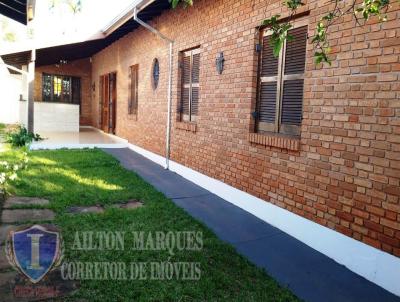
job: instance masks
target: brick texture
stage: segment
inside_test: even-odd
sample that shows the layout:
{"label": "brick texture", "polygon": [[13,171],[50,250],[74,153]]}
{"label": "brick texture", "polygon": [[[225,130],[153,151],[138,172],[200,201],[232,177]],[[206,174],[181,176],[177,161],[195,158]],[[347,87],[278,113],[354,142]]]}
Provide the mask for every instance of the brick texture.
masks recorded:
{"label": "brick texture", "polygon": [[[332,66],[319,67],[314,65],[312,44],[308,44],[304,92],[302,132],[299,141],[264,142],[267,138],[249,134],[254,132],[254,121],[251,115],[255,108],[256,92],[257,54],[254,47],[258,40],[257,27],[265,17],[275,14],[288,15],[280,1],[248,0],[196,0],[194,7],[166,12],[152,21],[152,25],[175,40],[173,66],[173,115],[171,155],[173,160],[249,193],[315,222],[400,257],[400,60],[400,13],[399,4],[394,2],[388,14],[388,21],[381,25],[372,20],[362,27],[356,27],[353,19],[346,17],[332,27],[330,35],[333,61]],[[99,127],[99,76],[112,71],[117,71],[117,134],[133,143],[158,154],[164,155],[167,111],[168,45],[144,29],[139,28],[93,56],[92,77],[96,84],[92,105],[92,124]],[[195,132],[182,130],[177,122],[180,91],[179,82],[179,51],[200,46],[201,52],[199,110]],[[129,80],[129,66],[139,63],[139,102],[137,119],[132,119],[128,114]],[[328,9],[329,1],[311,0],[302,10],[309,10],[309,34],[313,35],[316,22]],[[151,68],[154,57],[160,60],[160,86],[154,91],[151,82]],[[226,59],[224,72],[221,76],[216,72],[215,59],[222,50]]]}
{"label": "brick texture", "polygon": [[45,73],[57,75],[62,75],[80,77],[81,79],[81,106],[80,125],[91,125],[92,123],[91,116],[92,105],[91,96],[92,92],[91,85],[91,66],[90,59],[83,59],[70,62],[58,66],[52,65],[37,67],[35,71],[35,101],[42,101],[42,74]]}

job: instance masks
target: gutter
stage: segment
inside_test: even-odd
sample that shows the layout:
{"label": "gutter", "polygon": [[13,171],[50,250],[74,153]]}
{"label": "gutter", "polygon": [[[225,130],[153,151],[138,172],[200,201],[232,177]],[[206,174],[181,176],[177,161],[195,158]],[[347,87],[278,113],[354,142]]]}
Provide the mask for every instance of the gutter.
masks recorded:
{"label": "gutter", "polygon": [[165,41],[169,44],[169,55],[168,78],[168,89],[167,104],[168,102],[167,119],[166,140],[165,169],[169,170],[170,152],[171,130],[171,114],[172,108],[171,110],[172,102],[172,77],[173,55],[173,49],[174,41],[161,33],[156,29],[151,26],[142,20],[138,16],[138,12],[142,10],[156,0],[145,0],[140,2],[133,8],[133,19],[142,26],[159,37]]}
{"label": "gutter", "polygon": [[134,17],[134,9],[136,8],[138,12],[142,11],[144,9],[149,5],[155,1],[156,0],[134,0],[132,4],[130,5],[123,11],[117,16],[106,26],[100,31],[106,36],[110,35],[112,33],[122,25]]}

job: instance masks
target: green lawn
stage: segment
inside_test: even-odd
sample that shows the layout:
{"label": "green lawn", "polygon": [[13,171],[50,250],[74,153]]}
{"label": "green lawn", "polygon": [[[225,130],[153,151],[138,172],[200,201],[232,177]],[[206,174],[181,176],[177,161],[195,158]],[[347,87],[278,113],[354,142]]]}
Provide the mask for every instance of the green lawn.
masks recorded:
{"label": "green lawn", "polygon": [[6,127],[6,125],[1,123],[0,124],[0,141],[1,143],[3,136],[4,138]]}
{"label": "green lawn", "polygon": [[[81,298],[88,301],[297,301],[296,297],[288,290],[281,287],[273,279],[235,252],[234,248],[218,239],[208,228],[191,217],[135,174],[126,170],[112,157],[99,150],[72,151],[62,150],[60,151],[38,151],[30,153],[30,161],[28,169],[22,172],[14,187],[14,193],[18,195],[44,197],[51,201],[50,208],[57,212],[56,224],[61,228],[65,247],[66,261],[99,262],[161,262],[165,261],[178,262],[198,262],[201,266],[201,278],[197,281],[186,281],[174,279],[166,281],[149,280],[117,281],[100,281],[88,280],[80,282],[80,289],[69,301],[75,301]],[[202,251],[175,251],[175,255],[171,257],[167,251],[134,251],[126,249],[122,251],[77,251],[72,249],[75,231],[142,231],[146,232],[165,231],[194,231],[203,233],[204,245]],[[66,212],[68,207],[74,205],[94,205],[101,204],[107,208],[104,214],[71,215]],[[143,207],[132,210],[113,209],[109,205],[130,199],[137,199],[145,203]],[[16,152],[0,154],[0,158],[14,160],[19,156]],[[126,246],[130,246],[132,238],[127,236]]]}

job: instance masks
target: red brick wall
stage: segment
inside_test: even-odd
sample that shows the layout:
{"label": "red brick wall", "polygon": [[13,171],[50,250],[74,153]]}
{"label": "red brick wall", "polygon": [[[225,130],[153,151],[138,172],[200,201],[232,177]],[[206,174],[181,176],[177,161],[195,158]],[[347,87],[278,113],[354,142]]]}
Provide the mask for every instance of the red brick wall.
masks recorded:
{"label": "red brick wall", "polygon": [[[171,154],[173,160],[309,219],[392,254],[400,256],[400,89],[400,12],[398,4],[394,4],[388,15],[388,22],[381,24],[370,22],[363,27],[355,27],[355,22],[348,16],[332,28],[331,39],[334,61],[331,67],[316,67],[313,62],[312,44],[308,47],[301,141],[286,141],[249,135],[254,127],[251,116],[256,100],[256,79],[257,57],[255,46],[258,40],[257,27],[264,18],[277,13],[287,15],[280,1],[250,0],[196,0],[193,8],[179,9],[165,13],[152,22],[155,27],[175,40],[174,55],[173,123]],[[168,46],[154,35],[141,28],[126,36],[93,57],[92,78],[98,83],[101,74],[117,70],[117,134],[146,149],[164,155],[165,145]],[[177,123],[177,105],[179,101],[178,69],[178,52],[200,45],[201,49],[200,91],[199,112],[196,128]],[[139,64],[139,102],[137,119],[127,115],[129,91],[129,65]],[[303,10],[310,10],[309,27],[311,36],[316,22],[327,10],[326,1],[309,1]],[[153,90],[151,83],[151,65],[156,56],[160,61],[161,76],[158,90]],[[225,56],[225,72],[220,76],[215,69],[215,57],[222,50]],[[99,106],[98,89],[96,89],[92,110],[94,125],[98,126]]]}
{"label": "red brick wall", "polygon": [[91,96],[92,92],[91,87],[91,64],[89,59],[83,59],[70,62],[58,66],[52,65],[37,67],[35,73],[35,101],[42,101],[42,74],[45,73],[57,75],[63,75],[79,77],[81,78],[81,108],[80,125],[92,125],[92,115]]}

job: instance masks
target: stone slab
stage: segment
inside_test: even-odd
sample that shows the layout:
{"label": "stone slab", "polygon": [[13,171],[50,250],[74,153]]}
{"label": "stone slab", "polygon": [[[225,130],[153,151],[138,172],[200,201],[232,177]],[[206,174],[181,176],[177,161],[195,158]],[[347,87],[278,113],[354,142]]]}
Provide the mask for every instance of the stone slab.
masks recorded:
{"label": "stone slab", "polygon": [[70,207],[68,210],[69,213],[76,214],[92,213],[96,214],[105,212],[104,211],[104,208],[99,206],[90,206],[88,207]]}
{"label": "stone slab", "polygon": [[44,199],[40,198],[30,197],[21,197],[15,196],[13,197],[9,197],[5,202],[3,207],[6,208],[11,208],[15,206],[35,206],[39,205],[40,206],[44,206],[49,204],[49,200]]}
{"label": "stone slab", "polygon": [[125,203],[121,203],[112,205],[112,208],[129,209],[135,209],[143,206],[143,203],[139,201],[133,200],[132,200]]}
{"label": "stone slab", "polygon": [[2,223],[20,223],[30,221],[34,222],[37,221],[43,221],[54,220],[56,214],[52,211],[47,209],[16,209],[14,210],[3,210],[1,218]]}

